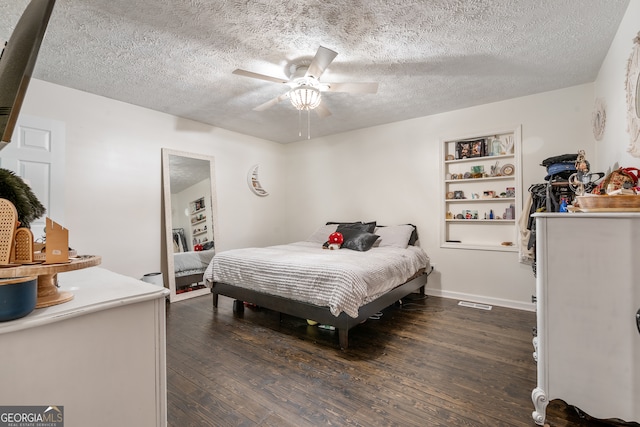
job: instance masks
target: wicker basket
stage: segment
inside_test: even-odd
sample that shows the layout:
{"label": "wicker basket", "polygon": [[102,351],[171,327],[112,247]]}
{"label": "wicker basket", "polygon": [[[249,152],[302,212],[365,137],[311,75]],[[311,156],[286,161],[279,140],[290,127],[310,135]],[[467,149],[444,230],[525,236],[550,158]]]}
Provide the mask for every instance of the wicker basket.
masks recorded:
{"label": "wicker basket", "polygon": [[18,216],[17,211],[13,203],[8,200],[0,198],[0,265],[8,265],[11,260],[11,250],[13,246],[15,234],[18,222],[17,220]]}
{"label": "wicker basket", "polygon": [[627,211],[640,211],[640,195],[615,195],[611,196],[605,195],[594,195],[590,196],[578,196],[577,199],[579,210],[586,212],[613,212],[618,211],[622,212]]}

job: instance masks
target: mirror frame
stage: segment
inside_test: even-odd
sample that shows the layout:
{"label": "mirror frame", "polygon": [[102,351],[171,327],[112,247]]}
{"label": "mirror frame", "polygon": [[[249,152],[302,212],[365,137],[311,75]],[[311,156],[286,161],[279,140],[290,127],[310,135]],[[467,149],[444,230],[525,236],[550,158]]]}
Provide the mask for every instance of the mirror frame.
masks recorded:
{"label": "mirror frame", "polygon": [[170,289],[169,301],[174,302],[210,293],[210,289],[207,287],[193,291],[180,294],[176,294],[175,266],[173,254],[172,218],[169,158],[170,155],[202,160],[209,161],[210,186],[211,200],[211,210],[213,233],[214,249],[218,242],[217,201],[215,178],[215,158],[211,156],[165,148],[162,148],[162,170],[164,221],[165,244],[166,276],[165,285]]}
{"label": "mirror frame", "polygon": [[634,39],[634,43],[631,54],[628,60],[627,67],[627,71],[625,84],[627,105],[627,119],[628,121],[627,130],[630,136],[630,143],[628,151],[633,157],[640,157],[640,31]]}

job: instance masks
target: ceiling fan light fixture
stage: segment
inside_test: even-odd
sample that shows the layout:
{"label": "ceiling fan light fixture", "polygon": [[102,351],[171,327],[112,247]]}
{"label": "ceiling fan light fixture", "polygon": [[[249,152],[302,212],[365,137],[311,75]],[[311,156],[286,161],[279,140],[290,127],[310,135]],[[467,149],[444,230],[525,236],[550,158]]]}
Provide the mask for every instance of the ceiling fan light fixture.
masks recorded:
{"label": "ceiling fan light fixture", "polygon": [[289,97],[292,104],[296,109],[309,111],[318,107],[321,101],[321,95],[320,90],[312,86],[306,85],[301,85],[292,89],[289,93]]}

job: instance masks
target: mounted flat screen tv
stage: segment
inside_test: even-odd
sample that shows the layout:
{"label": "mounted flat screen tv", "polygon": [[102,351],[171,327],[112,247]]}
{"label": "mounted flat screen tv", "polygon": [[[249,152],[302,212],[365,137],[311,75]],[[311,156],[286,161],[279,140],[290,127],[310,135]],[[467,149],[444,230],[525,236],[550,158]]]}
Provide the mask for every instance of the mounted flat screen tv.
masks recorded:
{"label": "mounted flat screen tv", "polygon": [[0,57],[0,150],[10,142],[36,61],[41,44],[56,0],[31,0],[23,13],[11,35]]}

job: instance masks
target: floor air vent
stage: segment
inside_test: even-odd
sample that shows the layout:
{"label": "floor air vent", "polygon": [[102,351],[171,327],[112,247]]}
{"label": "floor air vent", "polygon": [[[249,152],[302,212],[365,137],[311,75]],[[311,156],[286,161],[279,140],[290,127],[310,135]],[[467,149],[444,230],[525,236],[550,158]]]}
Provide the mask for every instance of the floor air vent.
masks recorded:
{"label": "floor air vent", "polygon": [[486,310],[491,310],[493,306],[484,304],[471,302],[463,301],[459,301],[458,305],[461,306],[479,309]]}

